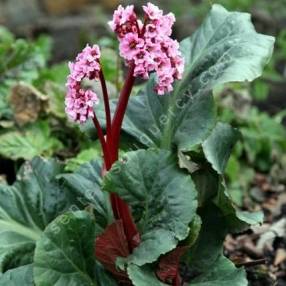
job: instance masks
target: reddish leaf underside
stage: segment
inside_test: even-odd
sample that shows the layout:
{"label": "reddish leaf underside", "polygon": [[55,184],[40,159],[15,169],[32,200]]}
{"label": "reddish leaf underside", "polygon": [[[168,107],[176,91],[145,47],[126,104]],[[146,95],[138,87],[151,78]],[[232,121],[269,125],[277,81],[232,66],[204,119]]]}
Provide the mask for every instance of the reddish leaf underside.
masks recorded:
{"label": "reddish leaf underside", "polygon": [[[119,283],[122,282],[126,285],[132,285],[131,281],[130,281],[126,272],[119,270],[116,266],[116,259],[119,257],[128,257],[130,253],[123,225],[122,220],[117,220],[107,227],[103,234],[102,234],[96,239],[95,246],[95,254],[97,259],[103,264],[105,268],[109,271],[117,278]],[[181,256],[184,254],[188,247],[186,246],[181,246],[168,253],[160,258],[157,270],[156,271],[157,276],[162,282],[170,284],[174,286],[181,286],[181,278],[179,272],[179,264]]]}
{"label": "reddish leaf underside", "polygon": [[116,268],[116,259],[119,257],[126,257],[130,255],[127,240],[124,231],[122,220],[117,220],[107,227],[103,234],[99,235],[95,242],[95,253],[96,257],[105,267],[109,271],[120,281],[124,281],[126,283],[130,283],[130,282],[126,273]]}
{"label": "reddish leaf underside", "polygon": [[187,246],[180,246],[160,258],[157,271],[156,272],[157,275],[160,280],[166,283],[170,283],[174,286],[180,286],[181,284],[181,279],[179,271],[179,267],[180,259],[184,253],[185,253],[188,248]]}

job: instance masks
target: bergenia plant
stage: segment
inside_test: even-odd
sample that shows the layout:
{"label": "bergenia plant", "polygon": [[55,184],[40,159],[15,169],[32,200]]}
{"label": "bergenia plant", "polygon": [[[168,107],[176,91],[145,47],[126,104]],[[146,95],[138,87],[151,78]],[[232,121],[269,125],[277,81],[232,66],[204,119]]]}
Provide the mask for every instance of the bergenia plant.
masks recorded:
{"label": "bergenia plant", "polygon": [[[109,24],[119,42],[119,54],[123,58],[127,70],[122,89],[117,99],[110,99],[102,65],[100,48],[96,45],[87,45],[69,65],[70,71],[67,82],[66,112],[70,119],[79,124],[82,130],[100,142],[102,149],[102,159],[90,161],[74,173],[63,174],[63,166],[56,161],[36,158],[23,166],[14,186],[0,186],[0,243],[0,271],[4,273],[0,278],[0,285],[35,285],[39,286],[84,285],[111,286],[116,285],[155,286],[170,285],[219,286],[224,285],[243,286],[248,284],[243,267],[238,268],[223,255],[223,244],[226,234],[241,232],[263,221],[262,213],[241,211],[233,204],[224,179],[224,171],[233,146],[240,137],[239,131],[225,123],[217,121],[215,104],[212,92],[215,87],[229,82],[250,81],[260,76],[263,68],[270,58],[273,50],[274,38],[256,33],[248,14],[228,11],[219,5],[215,5],[201,27],[190,37],[180,42],[172,38],[172,33],[175,17],[172,13],[167,14],[149,2],[140,12],[141,18],[136,13],[133,5],[125,7],[119,6]],[[130,96],[137,78],[146,82],[137,95]],[[93,81],[99,81],[101,88],[100,94],[91,87]],[[16,201],[18,206],[16,210],[11,207]]]}

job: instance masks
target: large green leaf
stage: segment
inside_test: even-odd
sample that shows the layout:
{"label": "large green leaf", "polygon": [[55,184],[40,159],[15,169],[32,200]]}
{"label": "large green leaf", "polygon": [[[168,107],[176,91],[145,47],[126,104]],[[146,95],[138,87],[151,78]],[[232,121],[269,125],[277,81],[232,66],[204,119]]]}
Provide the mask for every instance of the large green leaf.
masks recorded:
{"label": "large green leaf", "polygon": [[229,231],[234,233],[241,232],[249,228],[249,226],[258,224],[263,223],[263,219],[264,217],[262,212],[255,212],[241,211],[236,207],[232,201],[230,196],[228,193],[226,188],[222,185],[221,185],[217,194],[213,201],[220,209],[224,216],[225,221],[227,225]]}
{"label": "large green leaf", "polygon": [[222,253],[223,249],[223,242],[227,233],[227,227],[222,213],[217,207],[212,204],[208,204],[199,210],[199,214],[202,220],[202,224],[198,238],[194,245],[189,249],[186,256],[186,260],[191,271],[191,273],[195,273],[199,274],[210,268],[215,262]]}
{"label": "large green leaf", "polygon": [[182,150],[191,150],[195,145],[203,142],[215,125],[215,110],[213,100],[210,92],[215,86],[232,81],[250,81],[261,75],[263,66],[267,63],[272,53],[274,38],[256,33],[249,14],[236,12],[229,12],[220,5],[214,5],[209,15],[202,25],[191,37],[181,42],[181,49],[185,59],[185,72],[182,80],[175,84],[174,91],[164,96],[157,96],[154,91],[154,76],[150,79],[145,88],[137,96],[130,99],[128,109],[124,121],[123,130],[135,137],[140,142],[147,146],[159,146],[168,148],[174,143]]}
{"label": "large green leaf", "polygon": [[237,269],[233,264],[233,263],[223,256],[220,256],[213,264],[213,266],[205,269],[205,272],[198,277],[192,280],[189,284],[191,286],[230,286],[228,285],[237,286],[247,286],[248,284],[245,273],[244,269]]}
{"label": "large green leaf", "polygon": [[192,96],[188,93],[180,94],[175,92],[165,96],[158,96],[154,91],[154,77],[152,77],[144,89],[137,96],[130,99],[123,126],[123,130],[138,139],[140,143],[147,146],[170,147],[170,143],[175,143],[182,150],[190,150],[193,146],[202,142],[207,136],[215,125],[216,113],[213,98],[211,93],[207,92],[200,96]]}
{"label": "large green leaf", "polygon": [[47,121],[41,121],[36,124],[34,124],[22,131],[13,131],[5,133],[0,136],[0,155],[16,160],[21,158],[29,160],[38,155],[45,155],[50,156],[54,152],[62,148],[63,146],[61,142],[57,139],[51,136],[51,131]]}
{"label": "large green leaf", "polygon": [[[209,168],[202,168],[191,175],[195,183],[199,196],[199,207],[203,208],[207,206],[211,201],[219,208],[213,211],[217,213],[219,209],[220,216],[222,216],[221,222],[223,221],[226,231],[233,233],[241,232],[247,229],[252,225],[256,225],[263,222],[263,212],[253,212],[243,211],[239,210],[232,200],[225,185],[221,181],[218,174],[214,171]],[[219,223],[212,223],[215,225],[219,225]]]}
{"label": "large green leaf", "polygon": [[201,207],[208,203],[211,199],[215,198],[219,189],[220,184],[220,180],[219,176],[216,171],[215,171],[208,165],[203,165],[197,170],[191,174],[193,180],[196,186],[196,188],[198,192],[198,197],[199,207]]}
{"label": "large green leaf", "polygon": [[0,276],[0,286],[20,286],[18,285],[25,286],[34,286],[33,279],[33,268],[32,264],[30,264],[23,266],[19,267],[9,270]]}
{"label": "large green leaf", "polygon": [[108,193],[101,190],[102,178],[101,179],[102,163],[100,160],[94,160],[82,165],[77,172],[72,173],[68,174],[64,174],[58,177],[63,179],[66,185],[69,189],[72,192],[78,197],[79,197],[82,204],[91,204],[94,208],[96,215],[96,219],[98,224],[99,224],[104,228],[113,221],[113,216],[110,202]]}
{"label": "large green leaf", "polygon": [[133,283],[134,286],[166,286],[168,285],[159,281],[155,274],[150,267],[147,266],[139,267],[136,265],[132,264],[130,265],[129,265],[127,270],[129,278],[130,278]]}
{"label": "large green leaf", "polygon": [[263,67],[269,60],[273,52],[274,38],[272,37],[257,33],[251,21],[251,15],[247,13],[234,12],[230,12],[221,6],[214,4],[210,13],[199,29],[189,38],[184,40],[181,44],[184,55],[187,63],[184,78],[179,84],[179,89],[190,89],[194,94],[206,89],[211,89],[220,84],[236,81],[251,81],[261,75]]}
{"label": "large green leaf", "polygon": [[213,130],[209,137],[203,142],[202,147],[206,158],[212,165],[213,169],[217,171],[219,174],[223,174],[225,168],[233,147],[237,141],[240,133],[229,125],[225,123],[221,123],[219,122]]}
{"label": "large green leaf", "polygon": [[63,171],[63,167],[54,160],[49,161],[39,158],[35,158],[31,162],[27,162],[21,169],[18,174],[16,183],[12,186],[4,185],[0,185],[0,272],[19,265],[30,263],[35,244],[47,224],[51,221],[60,213],[66,210],[72,205],[76,203],[71,194],[54,180],[55,176]]}
{"label": "large green leaf", "polygon": [[77,286],[96,286],[93,275],[95,265],[94,256],[95,224],[89,214],[81,211],[76,212],[68,212],[56,218],[45,230],[36,246],[34,260],[34,277],[36,286],[60,286],[64,285]]}
{"label": "large green leaf", "polygon": [[227,223],[224,215],[221,210],[212,203],[210,203],[199,210],[199,214],[201,215],[202,225],[198,238],[194,245],[189,249],[187,254],[185,257],[185,263],[187,264],[189,272],[193,278],[185,285],[210,286],[220,286],[227,285],[246,286],[247,282],[245,272],[243,269],[236,269],[234,265],[229,260],[223,256],[223,243],[228,230]]}
{"label": "large green leaf", "polygon": [[190,176],[188,175],[176,165],[177,158],[168,151],[151,149],[149,150],[140,150],[126,153],[122,160],[114,165],[104,178],[103,183],[103,189],[112,192],[116,193],[132,207],[134,216],[138,222],[141,235],[141,243],[128,258],[127,261],[136,264],[140,266],[149,263],[154,262],[160,255],[168,252],[176,247],[177,243],[187,237],[189,230],[189,223],[194,219],[197,206],[197,193]]}

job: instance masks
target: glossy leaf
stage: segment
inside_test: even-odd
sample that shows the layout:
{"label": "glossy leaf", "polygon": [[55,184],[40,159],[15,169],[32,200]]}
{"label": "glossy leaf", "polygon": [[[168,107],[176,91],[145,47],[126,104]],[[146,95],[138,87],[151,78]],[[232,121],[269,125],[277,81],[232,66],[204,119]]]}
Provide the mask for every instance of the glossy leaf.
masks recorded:
{"label": "glossy leaf", "polygon": [[56,218],[45,230],[36,246],[34,260],[34,277],[36,286],[51,286],[72,285],[93,286],[97,285],[92,274],[95,266],[94,255],[95,224],[88,213],[80,211],[77,212],[68,212]]}
{"label": "glossy leaf", "polygon": [[188,285],[191,286],[230,286],[228,285],[237,286],[247,286],[248,284],[245,273],[244,269],[237,269],[232,262],[227,259],[226,257],[220,256],[214,263],[212,267],[204,270],[206,271],[198,277],[192,280]]}
{"label": "glossy leaf", "polygon": [[169,148],[171,143],[177,144],[180,150],[190,150],[193,146],[202,142],[210,132],[215,124],[216,113],[212,95],[208,92],[201,96],[193,96],[189,93],[179,94],[173,93],[164,97],[157,95],[154,91],[154,77],[147,84],[145,89],[140,92],[138,96],[131,98],[126,112],[127,117],[123,125],[124,131],[137,138],[140,143],[149,146],[159,146]]}
{"label": "glossy leaf", "polygon": [[202,147],[207,160],[211,163],[213,168],[220,174],[223,174],[229,158],[233,147],[239,137],[239,132],[232,128],[229,124],[219,122],[213,130],[209,137],[203,142]]}
{"label": "glossy leaf", "polygon": [[93,206],[96,213],[96,217],[97,223],[101,225],[104,228],[113,221],[113,216],[110,202],[108,193],[101,190],[102,178],[101,179],[102,166],[102,162],[98,160],[94,160],[82,165],[76,172],[68,174],[63,174],[58,177],[63,179],[70,192],[74,193],[74,195],[78,197],[82,204],[85,205],[89,204]]}
{"label": "glossy leaf", "polygon": [[74,198],[65,188],[61,187],[59,183],[54,180],[55,176],[62,172],[63,168],[60,164],[53,160],[48,161],[40,158],[36,158],[29,162],[25,163],[19,172],[17,177],[17,181],[11,186],[5,185],[0,185],[0,273],[11,267],[15,267],[31,262],[35,243],[40,237],[42,232],[47,224],[51,221],[60,213],[66,210],[72,205],[77,203]]}
{"label": "glossy leaf", "polygon": [[142,265],[153,262],[162,254],[164,254],[175,248],[178,242],[186,238],[189,231],[189,224],[194,218],[197,205],[197,194],[193,183],[190,177],[176,165],[176,157],[169,152],[164,150],[142,150],[126,153],[121,162],[116,163],[104,178],[103,185],[103,189],[112,192],[116,193],[132,207],[134,216],[138,220],[138,224],[141,235],[141,243],[128,258],[127,261],[138,265]]}
{"label": "glossy leaf", "polygon": [[219,189],[218,193],[215,199],[214,198],[214,203],[219,207],[225,218],[225,221],[230,232],[241,232],[247,229],[252,225],[256,225],[262,223],[264,217],[262,212],[255,212],[241,211],[236,207],[232,201],[230,196],[225,188],[222,184]]}
{"label": "glossy leaf", "polygon": [[208,16],[198,30],[189,38],[184,40],[181,44],[187,64],[184,78],[179,84],[180,89],[190,89],[193,94],[199,93],[203,90],[209,90],[218,85],[229,82],[238,81],[251,81],[261,75],[263,67],[269,60],[273,51],[274,38],[272,37],[257,33],[251,21],[251,15],[247,13],[233,12],[228,11],[220,5],[214,4]]}
{"label": "glossy leaf", "polygon": [[15,268],[12,269],[5,272],[4,274],[0,275],[0,286],[20,286],[18,285],[25,286],[34,286],[33,277],[33,267],[32,263],[27,265]]}
{"label": "glossy leaf", "polygon": [[193,245],[189,250],[185,258],[191,273],[198,274],[203,273],[207,269],[211,267],[222,253],[223,249],[223,242],[227,233],[227,227],[222,213],[217,207],[212,204],[208,204],[201,209],[199,213],[201,217],[202,223],[199,235],[196,241]]}
{"label": "glossy leaf", "polygon": [[168,284],[163,283],[160,281],[158,279],[154,273],[152,272],[152,268],[146,267],[147,266],[142,267],[138,267],[137,265],[132,264],[130,265],[129,265],[127,270],[128,274],[134,285],[135,286],[151,286],[149,285],[156,286],[167,286]]}
{"label": "glossy leaf", "polygon": [[208,203],[211,199],[215,198],[219,189],[220,184],[220,180],[219,176],[210,166],[206,165],[207,166],[203,166],[198,170],[196,171],[191,175],[194,182],[196,186],[196,188],[198,192],[198,197],[199,207],[201,207]]}

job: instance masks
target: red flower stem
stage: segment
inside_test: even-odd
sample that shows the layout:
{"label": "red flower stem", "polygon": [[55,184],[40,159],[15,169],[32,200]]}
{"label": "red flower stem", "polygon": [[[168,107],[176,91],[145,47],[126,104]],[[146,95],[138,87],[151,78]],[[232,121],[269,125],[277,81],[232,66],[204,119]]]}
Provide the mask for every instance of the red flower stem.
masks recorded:
{"label": "red flower stem", "polygon": [[102,89],[104,103],[106,119],[106,131],[107,135],[109,135],[111,131],[111,113],[110,111],[109,98],[106,83],[102,69],[101,69],[99,73],[99,77]]}
{"label": "red flower stem", "polygon": [[98,137],[100,141],[102,147],[104,160],[106,167],[106,168],[110,168],[111,164],[111,159],[106,143],[102,129],[98,120],[95,113],[94,112],[93,122],[98,134]]}
{"label": "red flower stem", "polygon": [[134,73],[134,68],[135,68],[134,64],[131,64],[125,83],[121,92],[115,113],[113,118],[112,125],[112,160],[116,161],[118,158],[118,154],[120,137],[120,133],[124,116],[125,114],[128,103],[129,98],[135,79],[133,75]]}
{"label": "red flower stem", "polygon": [[[125,83],[121,92],[111,127],[111,137],[112,138],[108,137],[108,143],[111,147],[111,164],[118,160],[118,156],[120,136],[121,127],[128,103],[128,101],[135,79],[133,75],[134,71],[134,64],[132,64],[129,70]],[[121,219],[122,221],[129,248],[130,252],[136,247],[137,247],[140,241],[140,236],[132,217],[128,204],[123,201],[117,194],[111,193],[111,202],[114,215],[116,219]]]}

